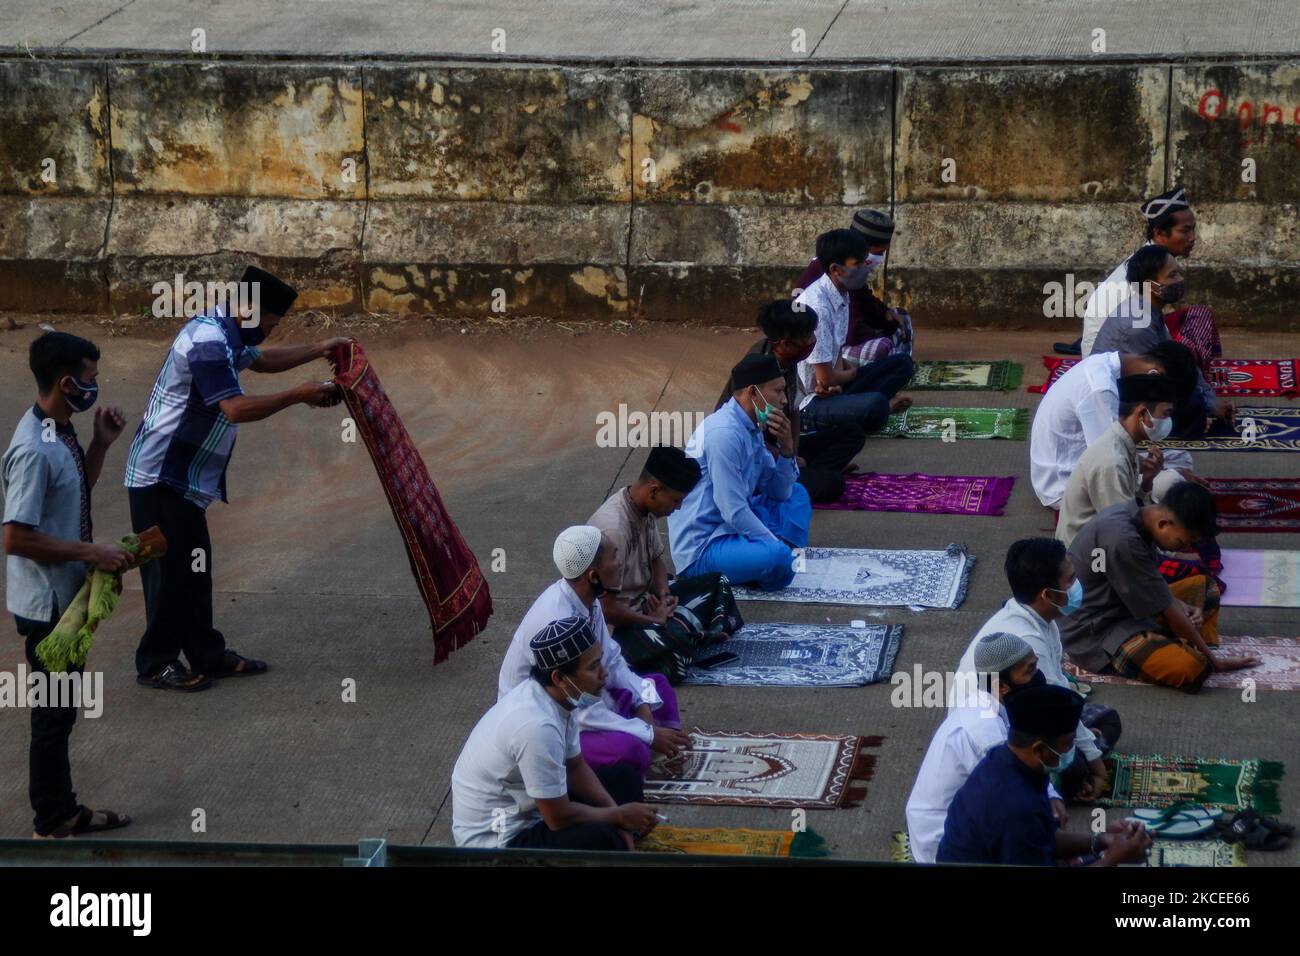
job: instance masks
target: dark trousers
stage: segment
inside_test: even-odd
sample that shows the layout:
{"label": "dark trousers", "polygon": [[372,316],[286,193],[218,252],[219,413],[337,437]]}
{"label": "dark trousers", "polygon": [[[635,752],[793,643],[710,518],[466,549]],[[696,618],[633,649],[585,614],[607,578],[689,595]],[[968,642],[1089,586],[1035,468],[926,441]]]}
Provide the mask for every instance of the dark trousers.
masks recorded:
{"label": "dark trousers", "polygon": [[888,420],[890,401],[894,395],[904,387],[914,374],[915,366],[911,357],[903,354],[894,354],[859,367],[853,381],[843,386],[840,394],[827,397],[814,397],[800,412],[801,423],[812,430],[852,423],[867,432],[878,431]]}
{"label": "dark trousers", "polygon": [[822,429],[799,437],[798,455],[806,460],[806,467],[800,469],[799,482],[804,485],[813,503],[833,503],[843,496],[845,485],[843,471],[863,448],[866,438],[866,431],[857,425],[848,424]]}
{"label": "dark trousers", "polygon": [[[581,823],[559,830],[551,830],[544,821],[540,821],[517,835],[508,843],[511,848],[565,849],[569,850],[626,851],[627,846],[620,829],[612,825],[600,823]],[[628,765],[615,764],[596,770],[595,774],[611,797],[619,805],[643,801],[643,782],[640,775]]]}
{"label": "dark trousers", "polygon": [[1172,436],[1185,439],[1199,439],[1206,434],[1206,420],[1212,415],[1207,400],[1198,389],[1194,389],[1187,400],[1176,407],[1172,416],[1173,420]]}
{"label": "dark trousers", "polygon": [[[1116,710],[1099,704],[1085,704],[1081,716],[1081,721],[1088,729],[1101,731],[1101,738],[1098,743],[1104,757],[1112,750],[1120,738],[1122,731],[1122,723]],[[1079,789],[1090,774],[1090,768],[1082,753],[1076,752],[1072,765],[1059,775],[1058,789],[1065,800],[1073,800],[1077,795]]]}
{"label": "dark trousers", "polygon": [[[68,751],[69,740],[77,715],[77,706],[53,706],[54,696],[47,692],[45,705],[30,708],[31,741],[29,751],[29,798],[34,811],[34,831],[44,837],[75,816],[79,809],[72,783]],[[53,620],[44,622],[15,616],[17,631],[24,638],[27,663],[33,673],[49,674],[36,655],[35,648],[54,628],[60,616],[57,608]],[[81,673],[82,668],[74,665],[68,671]],[[26,693],[26,688],[19,688],[20,693]]]}
{"label": "dark trousers", "polygon": [[[192,672],[216,676],[222,669],[226,639],[213,625],[211,542],[204,510],[165,485],[155,485],[145,488],[129,488],[129,497],[132,525],[137,533],[157,524],[167,541],[167,554],[142,566],[140,571],[146,607],[146,628],[136,652],[136,666],[139,676],[150,677],[169,664],[177,662],[182,651]],[[202,549],[201,570],[195,570],[195,549]]]}

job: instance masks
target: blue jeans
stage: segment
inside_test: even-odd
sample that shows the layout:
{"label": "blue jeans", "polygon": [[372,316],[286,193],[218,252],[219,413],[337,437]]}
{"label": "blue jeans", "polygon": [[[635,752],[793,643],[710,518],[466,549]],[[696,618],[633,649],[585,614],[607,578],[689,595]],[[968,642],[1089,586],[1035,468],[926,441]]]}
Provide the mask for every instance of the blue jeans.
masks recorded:
{"label": "blue jeans", "polygon": [[794,577],[794,559],[791,546],[802,548],[807,544],[812,508],[807,490],[796,482],[788,500],[779,502],[755,495],[749,502],[755,514],[769,530],[789,544],[769,539],[755,540],[740,534],[730,534],[718,538],[709,543],[696,561],[678,573],[684,578],[721,571],[734,584],[754,584],[762,590],[779,590],[787,586]]}
{"label": "blue jeans", "polygon": [[801,427],[808,431],[845,424],[858,425],[868,432],[878,431],[888,420],[890,399],[910,381],[915,369],[914,361],[909,355],[894,354],[860,367],[853,381],[843,387],[841,394],[828,397],[814,397],[800,412]]}

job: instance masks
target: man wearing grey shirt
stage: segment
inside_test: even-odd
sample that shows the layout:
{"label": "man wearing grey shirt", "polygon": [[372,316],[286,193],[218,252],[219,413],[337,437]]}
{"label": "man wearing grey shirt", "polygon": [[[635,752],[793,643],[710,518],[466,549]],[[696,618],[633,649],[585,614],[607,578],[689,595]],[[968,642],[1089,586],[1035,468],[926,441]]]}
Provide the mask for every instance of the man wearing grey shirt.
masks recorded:
{"label": "man wearing grey shirt", "polygon": [[[107,449],[121,434],[126,421],[119,409],[101,407],[94,417],[94,438],[84,452],[71,425],[72,414],[90,409],[96,400],[99,351],[90,341],[65,333],[49,332],[36,339],[30,347],[30,364],[39,392],[35,405],[23,411],[3,460],[1,480],[4,494],[3,540],[6,557],[6,603],[25,642],[26,658],[36,679],[53,686],[34,649],[54,628],[84,582],[88,565],[116,573],[129,565],[132,556],[116,545],[96,545],[92,541],[91,492],[99,476]],[[77,803],[70,775],[68,745],[78,702],[47,694],[45,700],[32,700],[29,793],[34,812],[35,838],[59,838],[125,826],[131,819],[110,811],[94,811]]]}

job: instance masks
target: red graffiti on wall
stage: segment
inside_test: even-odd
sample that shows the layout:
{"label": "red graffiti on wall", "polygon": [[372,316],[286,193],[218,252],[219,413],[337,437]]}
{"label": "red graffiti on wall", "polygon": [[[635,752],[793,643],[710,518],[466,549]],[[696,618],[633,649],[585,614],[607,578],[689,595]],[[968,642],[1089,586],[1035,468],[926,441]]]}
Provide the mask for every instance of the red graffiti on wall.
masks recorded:
{"label": "red graffiti on wall", "polygon": [[[1266,101],[1258,103],[1245,98],[1233,106],[1220,89],[1212,88],[1203,93],[1199,100],[1197,110],[1199,116],[1211,124],[1224,120],[1232,122],[1235,117],[1235,124],[1240,133],[1242,147],[1271,143],[1284,142],[1289,136],[1296,147],[1300,149],[1300,133],[1287,131],[1300,128],[1300,104],[1290,108]],[[1287,116],[1288,108],[1290,112],[1289,122]]]}

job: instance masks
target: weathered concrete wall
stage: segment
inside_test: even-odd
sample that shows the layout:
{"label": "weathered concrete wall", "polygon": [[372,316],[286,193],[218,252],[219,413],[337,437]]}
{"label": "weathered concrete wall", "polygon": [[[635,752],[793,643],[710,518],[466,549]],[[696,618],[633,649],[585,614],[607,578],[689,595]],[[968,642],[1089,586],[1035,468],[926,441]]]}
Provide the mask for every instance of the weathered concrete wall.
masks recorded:
{"label": "weathered concrete wall", "polygon": [[990,66],[963,68],[641,68],[191,60],[155,63],[23,60],[0,63],[0,309],[138,310],[151,302],[157,281],[226,279],[251,259],[280,271],[303,289],[303,305],[351,311],[611,315],[748,324],[761,301],[789,293],[821,230],[847,225],[856,207],[893,208],[899,225],[884,281],[891,295],[927,322],[1043,323],[1044,284],[1098,279],[1143,239],[1139,202],[1174,181],[1185,184],[1201,219],[1201,239],[1191,264],[1191,294],[1236,318],[1287,324],[1300,277],[1300,63]]}

